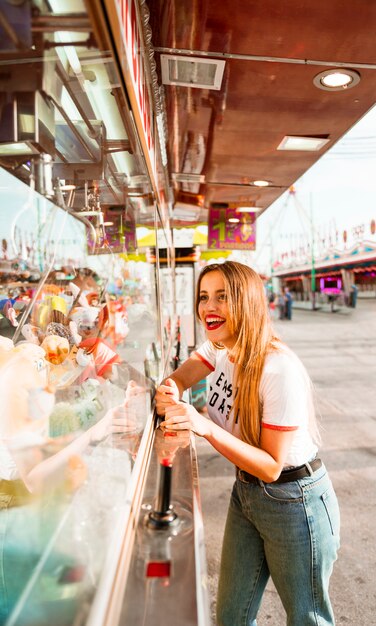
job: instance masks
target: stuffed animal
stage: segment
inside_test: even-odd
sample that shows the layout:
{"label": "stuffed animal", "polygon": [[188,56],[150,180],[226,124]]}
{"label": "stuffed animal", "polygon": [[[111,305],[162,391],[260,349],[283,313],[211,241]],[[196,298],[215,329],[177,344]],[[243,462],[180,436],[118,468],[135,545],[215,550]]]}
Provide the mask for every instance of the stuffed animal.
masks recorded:
{"label": "stuffed animal", "polygon": [[41,347],[31,343],[21,343],[14,347],[13,342],[0,337],[0,395],[1,399],[0,426],[0,438],[4,439],[29,432],[40,433],[42,437],[48,431],[48,418],[54,403],[54,393],[48,387],[48,365],[45,358],[45,352]]}
{"label": "stuffed animal", "polygon": [[51,335],[47,335],[43,341],[41,347],[45,349],[46,357],[47,361],[55,365],[63,363],[68,356],[70,348],[69,347],[69,342],[66,337],[62,337],[58,335],[53,334]]}

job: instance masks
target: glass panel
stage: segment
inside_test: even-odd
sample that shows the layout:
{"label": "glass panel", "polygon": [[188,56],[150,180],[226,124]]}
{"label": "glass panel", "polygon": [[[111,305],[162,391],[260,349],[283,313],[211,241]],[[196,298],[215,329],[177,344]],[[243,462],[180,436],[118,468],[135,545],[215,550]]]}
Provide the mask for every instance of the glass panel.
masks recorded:
{"label": "glass panel", "polygon": [[9,624],[48,624],[52,618],[60,624],[80,623],[77,616],[88,610],[88,602],[95,591],[116,523],[127,502],[127,490],[146,420],[150,414],[153,389],[149,360],[154,363],[153,375],[157,377],[159,364],[154,282],[150,280],[151,264],[134,262],[117,255],[86,256],[86,226],[0,169],[0,189],[7,216],[0,212],[2,255],[0,263],[1,326],[0,331],[0,394],[2,401],[0,424],[0,526],[2,539],[0,613],[2,622],[13,611]]}
{"label": "glass panel", "polygon": [[[176,287],[176,303],[177,313],[180,324],[182,336],[185,344],[191,348],[195,346],[195,323],[194,300],[194,291],[195,287],[194,278],[194,264],[187,265],[176,265],[175,273]],[[184,360],[185,354],[182,353],[179,355],[180,361]]]}
{"label": "glass panel", "polygon": [[[171,364],[168,360],[171,354],[172,348],[177,339],[176,314],[174,299],[175,289],[174,277],[170,253],[169,238],[169,232],[161,227],[157,229],[157,242],[159,262],[159,266],[157,270],[159,273],[159,281],[161,297],[161,313],[163,340],[164,370],[171,371]],[[152,253],[155,258],[156,256],[155,248]]]}
{"label": "glass panel", "polygon": [[[5,75],[0,87],[0,241],[0,400],[0,624],[84,624],[108,554],[117,557],[109,548],[122,520],[122,531],[126,526],[133,472],[147,438],[146,423],[150,426],[154,384],[161,376],[162,362],[159,311],[156,300],[156,264],[139,255],[136,226],[155,228],[155,207],[151,186],[133,119],[103,25],[96,27],[85,13],[87,3],[80,0],[52,0],[3,9],[12,37],[6,36],[0,24],[0,56]],[[89,6],[97,18],[102,9]]]}

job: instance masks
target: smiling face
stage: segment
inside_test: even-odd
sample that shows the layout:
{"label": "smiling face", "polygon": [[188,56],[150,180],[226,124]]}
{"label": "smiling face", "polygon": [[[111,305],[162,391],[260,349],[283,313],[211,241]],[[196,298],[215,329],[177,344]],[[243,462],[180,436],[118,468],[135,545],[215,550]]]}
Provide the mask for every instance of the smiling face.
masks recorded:
{"label": "smiling face", "polygon": [[199,316],[205,328],[207,336],[212,342],[221,343],[227,348],[232,348],[235,343],[236,339],[229,329],[229,313],[225,288],[225,282],[222,274],[218,271],[214,270],[209,272],[202,277],[200,285],[198,310]]}

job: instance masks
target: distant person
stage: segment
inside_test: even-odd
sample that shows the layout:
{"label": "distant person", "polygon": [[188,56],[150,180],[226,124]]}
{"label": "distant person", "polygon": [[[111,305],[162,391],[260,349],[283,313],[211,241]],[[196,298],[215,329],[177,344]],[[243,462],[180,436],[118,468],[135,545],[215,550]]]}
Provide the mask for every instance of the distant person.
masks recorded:
{"label": "distant person", "polygon": [[274,319],[275,317],[277,304],[276,303],[276,299],[274,295],[272,300],[271,298],[269,301],[269,307],[271,318]]}
{"label": "distant person", "polygon": [[351,285],[350,294],[350,307],[355,308],[356,308],[357,298],[358,291],[358,287],[354,284]]}
{"label": "distant person", "polygon": [[285,300],[284,296],[282,292],[279,292],[277,296],[278,317],[279,321],[285,319]]}
{"label": "distant person", "polygon": [[[304,367],[296,355],[274,335],[261,278],[250,267],[235,262],[207,265],[199,276],[196,295],[196,313],[206,331],[207,341],[163,382],[156,392],[157,413],[166,417],[160,426],[168,432],[190,430],[203,437],[221,454],[236,466],[236,478],[229,507],[223,544],[217,608],[217,626],[255,626],[258,612],[268,580],[271,575],[286,612],[288,626],[333,626],[335,622],[329,596],[329,583],[339,544],[339,513],[337,499],[325,467],[317,456],[316,427],[310,379]],[[209,375],[210,379],[207,408],[210,419],[202,415],[191,405],[180,401],[182,392]]]}
{"label": "distant person", "polygon": [[292,305],[293,299],[288,287],[285,287],[284,290],[285,311],[285,317],[288,321],[292,319]]}

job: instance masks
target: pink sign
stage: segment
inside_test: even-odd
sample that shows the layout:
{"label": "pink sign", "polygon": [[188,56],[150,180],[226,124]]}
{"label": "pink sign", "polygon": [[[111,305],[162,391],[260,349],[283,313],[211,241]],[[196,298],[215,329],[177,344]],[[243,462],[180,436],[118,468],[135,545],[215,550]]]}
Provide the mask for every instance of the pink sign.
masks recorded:
{"label": "pink sign", "polygon": [[237,207],[232,208],[210,208],[209,212],[208,231],[208,249],[231,250],[239,249],[246,250],[255,250],[256,246],[256,212],[241,212],[237,211]]}

